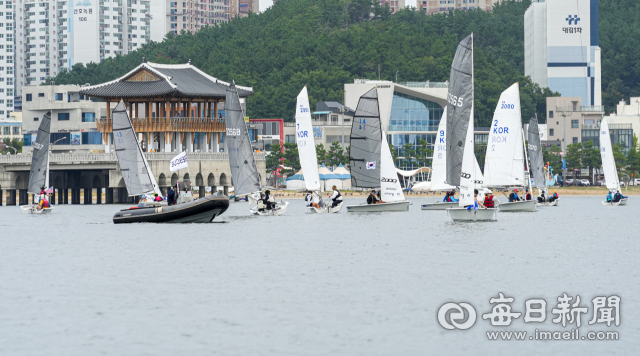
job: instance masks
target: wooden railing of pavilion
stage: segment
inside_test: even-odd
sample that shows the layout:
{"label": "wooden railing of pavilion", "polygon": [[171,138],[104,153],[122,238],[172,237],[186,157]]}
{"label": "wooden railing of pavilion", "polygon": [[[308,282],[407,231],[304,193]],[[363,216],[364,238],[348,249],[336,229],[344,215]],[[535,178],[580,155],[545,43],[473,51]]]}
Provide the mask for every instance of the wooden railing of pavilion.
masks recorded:
{"label": "wooden railing of pavilion", "polygon": [[[226,128],[224,119],[186,117],[166,118],[168,117],[154,117],[150,118],[131,118],[134,131],[137,133],[164,133],[166,142],[171,142],[173,136],[169,134],[176,132],[181,133],[181,142],[184,137],[184,133],[190,132],[195,133],[206,133],[208,142],[211,138],[211,133],[224,133]],[[96,120],[98,131],[102,133],[104,142],[108,142],[108,134],[112,133],[112,127],[113,123],[111,118],[105,118]],[[218,135],[219,142],[222,135]],[[195,136],[191,137],[195,140]]]}

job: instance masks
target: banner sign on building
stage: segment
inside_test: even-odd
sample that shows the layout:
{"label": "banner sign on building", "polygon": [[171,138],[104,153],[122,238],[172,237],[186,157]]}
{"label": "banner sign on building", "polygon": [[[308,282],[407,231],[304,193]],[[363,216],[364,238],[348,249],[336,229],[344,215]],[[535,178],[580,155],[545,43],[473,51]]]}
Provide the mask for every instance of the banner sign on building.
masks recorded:
{"label": "banner sign on building", "polygon": [[187,168],[188,166],[186,152],[182,152],[182,153],[173,158],[170,163],[170,171],[175,171],[181,169]]}

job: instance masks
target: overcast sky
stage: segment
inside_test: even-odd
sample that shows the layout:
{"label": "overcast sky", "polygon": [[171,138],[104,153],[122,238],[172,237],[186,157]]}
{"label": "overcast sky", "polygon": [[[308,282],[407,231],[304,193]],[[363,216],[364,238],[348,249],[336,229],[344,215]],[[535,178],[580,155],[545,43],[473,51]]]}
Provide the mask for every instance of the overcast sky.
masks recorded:
{"label": "overcast sky", "polygon": [[[258,0],[260,1],[259,3],[260,11],[264,11],[265,10],[270,6],[272,5],[272,0]],[[405,0],[405,6],[409,6],[416,7],[417,0]]]}

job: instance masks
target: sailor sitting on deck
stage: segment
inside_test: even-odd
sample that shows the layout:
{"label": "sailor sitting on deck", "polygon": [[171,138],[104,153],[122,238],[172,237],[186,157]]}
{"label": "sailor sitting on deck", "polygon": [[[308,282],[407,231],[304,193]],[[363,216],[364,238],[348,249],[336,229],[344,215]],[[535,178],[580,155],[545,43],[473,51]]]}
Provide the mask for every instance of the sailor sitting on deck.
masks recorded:
{"label": "sailor sitting on deck", "polygon": [[555,189],[553,195],[549,198],[549,202],[553,202],[559,198],[556,190]]}
{"label": "sailor sitting on deck", "polygon": [[456,194],[452,191],[448,191],[445,196],[443,200],[443,202],[458,202],[458,200],[454,198],[454,194]]}
{"label": "sailor sitting on deck", "polygon": [[373,189],[370,193],[370,194],[367,199],[367,204],[377,204],[380,202],[377,197],[375,193],[377,192],[374,190]]}
{"label": "sailor sitting on deck", "polygon": [[160,202],[164,201],[164,199],[156,193],[154,193],[154,201],[156,202]]}
{"label": "sailor sitting on deck", "polygon": [[526,191],[526,195],[525,200],[530,201],[528,200],[532,200],[532,196],[530,192],[529,193],[528,189],[524,190]]}
{"label": "sailor sitting on deck", "polygon": [[480,207],[486,209],[487,209],[487,206],[486,206],[481,202],[478,200],[478,196],[479,192],[477,189],[474,189],[474,201],[473,205],[469,205],[464,207],[468,210],[472,210],[470,209],[476,210]]}
{"label": "sailor sitting on deck", "polygon": [[493,199],[494,197],[491,190],[488,190],[486,194],[485,193],[484,203],[483,203],[486,208],[494,208],[494,201]]}
{"label": "sailor sitting on deck", "polygon": [[50,207],[47,199],[46,196],[43,191],[40,196],[40,200],[38,206],[37,205],[37,210],[40,210],[45,209]]}
{"label": "sailor sitting on deck", "polygon": [[611,191],[608,191],[608,193],[606,197],[606,202],[611,202],[613,199],[613,195]]}
{"label": "sailor sitting on deck", "polygon": [[342,203],[343,199],[340,193],[335,185],[332,186],[333,191],[333,195],[331,196],[332,204],[331,208],[333,208]]}
{"label": "sailor sitting on deck", "polygon": [[511,194],[510,194],[508,198],[509,198],[509,202],[513,202],[520,201],[520,199],[518,195],[517,194],[518,190],[516,189],[515,188]]}
{"label": "sailor sitting on deck", "polygon": [[312,198],[312,192],[308,192],[306,196],[305,197],[305,202],[307,202],[307,207],[311,206],[312,204],[313,199]]}
{"label": "sailor sitting on deck", "polygon": [[275,207],[275,199],[271,196],[270,195],[270,190],[266,190],[265,193],[265,195],[263,199],[265,206],[266,204],[266,209],[274,209]]}
{"label": "sailor sitting on deck", "polygon": [[537,199],[539,203],[542,203],[546,201],[546,197],[544,191],[541,191],[541,195]]}
{"label": "sailor sitting on deck", "polygon": [[616,192],[616,193],[613,198],[613,202],[618,202],[627,197],[623,196],[619,191],[618,189]]}

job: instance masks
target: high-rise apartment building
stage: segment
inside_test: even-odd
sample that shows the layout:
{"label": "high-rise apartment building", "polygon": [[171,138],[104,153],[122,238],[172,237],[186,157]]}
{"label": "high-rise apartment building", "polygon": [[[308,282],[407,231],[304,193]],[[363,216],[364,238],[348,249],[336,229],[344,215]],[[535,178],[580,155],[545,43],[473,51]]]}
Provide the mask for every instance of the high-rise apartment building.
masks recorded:
{"label": "high-rise apartment building", "polygon": [[395,13],[401,9],[405,7],[405,0],[379,0],[380,5],[385,6],[383,5],[387,5],[391,8],[391,13]]}
{"label": "high-rise apartment building", "polygon": [[238,14],[240,17],[244,17],[248,16],[249,12],[258,13],[259,13],[259,0],[235,0],[238,1]]}
{"label": "high-rise apartment building", "polygon": [[[165,19],[164,31],[152,28],[152,31],[160,33],[164,36],[168,32],[172,32],[178,34],[183,31],[194,33],[205,27],[220,23],[227,22],[238,13],[239,5],[239,0],[187,0],[177,1],[171,0],[158,0],[159,5],[152,10],[154,20],[158,13],[163,12]],[[163,39],[151,38],[155,41],[160,41]],[[157,24],[158,28],[164,25]],[[165,5],[166,9],[160,9]],[[165,4],[159,4],[163,1]]]}
{"label": "high-rise apartment building", "polygon": [[79,1],[35,0],[15,0],[15,61],[16,91],[19,96],[23,86],[39,84],[48,77],[57,75],[62,68],[71,69],[75,63],[98,63],[105,58],[126,54],[137,49],[150,40],[150,0],[83,0]]}
{"label": "high-rise apartment building", "polygon": [[535,0],[525,12],[524,20],[525,50],[525,75],[530,76],[535,83],[561,93],[563,97],[580,97],[583,106],[601,106],[601,51],[599,44],[598,0],[576,0],[572,1],[556,0]]}
{"label": "high-rise apartment building", "polygon": [[493,11],[493,5],[502,1],[503,0],[417,0],[417,7],[422,11],[428,14],[447,12],[453,10],[474,10],[479,9],[485,11]]}
{"label": "high-rise apartment building", "polygon": [[9,118],[9,113],[13,111],[14,101],[14,66],[15,56],[13,8],[13,2],[8,1],[0,1],[0,119]]}

